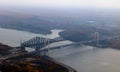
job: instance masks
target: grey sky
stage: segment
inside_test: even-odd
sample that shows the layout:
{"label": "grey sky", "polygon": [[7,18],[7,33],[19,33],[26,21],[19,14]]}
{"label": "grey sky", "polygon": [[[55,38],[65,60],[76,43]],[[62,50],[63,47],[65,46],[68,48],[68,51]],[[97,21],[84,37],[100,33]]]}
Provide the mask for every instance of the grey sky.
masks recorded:
{"label": "grey sky", "polygon": [[46,6],[51,7],[49,6],[54,7],[52,6],[61,7],[95,7],[110,8],[120,8],[120,0],[0,0],[0,5],[13,6]]}

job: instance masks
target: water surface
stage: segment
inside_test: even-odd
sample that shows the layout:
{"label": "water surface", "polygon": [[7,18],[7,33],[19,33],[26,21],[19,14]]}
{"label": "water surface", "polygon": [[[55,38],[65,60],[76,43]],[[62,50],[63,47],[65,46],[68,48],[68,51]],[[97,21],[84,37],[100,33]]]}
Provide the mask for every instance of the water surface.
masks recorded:
{"label": "water surface", "polygon": [[[102,49],[100,48],[96,48],[89,46],[82,45],[78,46],[72,46],[64,47],[64,48],[51,51],[49,51],[49,55],[55,58],[56,60],[68,65],[74,68],[79,72],[120,72],[120,50],[117,50],[109,48]],[[44,37],[51,38],[59,37],[58,33],[62,30],[52,30],[52,34],[45,35],[32,33],[28,32],[15,30],[0,28],[0,42],[7,44],[11,46],[16,46],[20,45],[20,40],[27,40],[32,38],[36,36],[40,36]],[[54,46],[64,44],[68,44],[73,42],[67,41],[62,41],[64,42],[60,42],[54,43],[50,45],[51,47]]]}

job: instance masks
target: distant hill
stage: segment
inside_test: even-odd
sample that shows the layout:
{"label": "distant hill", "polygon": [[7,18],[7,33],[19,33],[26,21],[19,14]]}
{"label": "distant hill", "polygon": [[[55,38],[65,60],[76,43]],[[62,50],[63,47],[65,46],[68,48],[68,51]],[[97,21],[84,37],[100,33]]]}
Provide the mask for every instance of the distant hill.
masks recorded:
{"label": "distant hill", "polygon": [[119,35],[120,33],[120,20],[119,22],[120,15],[116,9],[115,13],[113,10],[108,10],[104,11],[100,10],[89,10],[91,11],[85,10],[78,10],[72,11],[71,9],[69,10],[61,10],[57,9],[58,11],[49,9],[45,10],[45,11],[41,9],[37,9],[37,11],[34,11],[34,9],[27,10],[23,9],[25,10],[14,10],[10,12],[11,11],[0,11],[0,27],[5,28],[14,29],[18,30],[27,31],[35,33],[46,34],[50,34],[52,29],[64,29],[64,32],[60,33],[61,36],[66,39],[73,41],[79,41],[87,39],[91,39],[90,34],[95,32],[99,32],[104,36],[110,36]]}
{"label": "distant hill", "polygon": [[24,16],[20,17],[22,16],[18,17],[19,15],[18,16],[4,15],[0,15],[0,27],[4,28],[8,28],[13,29],[27,31],[37,33],[44,33],[42,34],[52,33],[49,31],[55,27],[55,23],[47,20],[41,19],[35,16],[31,17],[26,18],[28,17],[22,17]]}

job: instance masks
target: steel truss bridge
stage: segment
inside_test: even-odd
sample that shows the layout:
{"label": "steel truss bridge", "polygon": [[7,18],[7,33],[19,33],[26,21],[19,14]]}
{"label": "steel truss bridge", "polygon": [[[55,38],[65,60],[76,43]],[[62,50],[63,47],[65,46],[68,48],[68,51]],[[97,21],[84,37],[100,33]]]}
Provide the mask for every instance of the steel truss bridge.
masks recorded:
{"label": "steel truss bridge", "polygon": [[20,44],[22,45],[18,48],[20,48],[25,51],[26,46],[27,47],[30,48],[34,48],[36,50],[34,51],[39,51],[43,48],[47,46],[52,43],[57,42],[65,40],[64,39],[60,37],[58,37],[54,39],[45,38],[41,37],[35,37],[31,39]]}
{"label": "steel truss bridge", "polygon": [[[51,47],[47,47],[46,49],[46,46],[50,46],[48,45],[55,42],[64,41],[64,39],[60,37],[53,39],[46,38],[40,37],[35,37],[29,40],[22,43],[21,42],[21,46],[18,48],[20,48],[25,51],[26,46],[27,47],[30,48],[34,48],[35,50],[35,52],[44,52],[44,54],[47,54],[48,51],[51,50],[63,48],[67,46],[78,45],[83,44],[87,44],[96,42],[96,45],[99,45],[99,41],[106,40],[116,39],[120,39],[120,35],[116,36],[108,37],[100,39],[98,38],[100,37],[96,37],[96,39],[88,40],[88,41],[74,42],[70,44],[64,45],[53,47],[49,48]],[[96,36],[98,36],[97,34]]]}

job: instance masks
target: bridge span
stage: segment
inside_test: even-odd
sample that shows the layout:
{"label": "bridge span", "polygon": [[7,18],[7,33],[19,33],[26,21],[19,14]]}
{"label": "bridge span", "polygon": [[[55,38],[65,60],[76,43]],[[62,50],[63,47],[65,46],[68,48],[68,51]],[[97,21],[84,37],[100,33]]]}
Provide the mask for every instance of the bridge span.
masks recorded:
{"label": "bridge span", "polygon": [[22,45],[19,47],[23,49],[21,50],[25,50],[25,47],[35,48],[36,51],[38,51],[42,48],[54,42],[57,42],[65,40],[64,39],[60,37],[58,37],[54,39],[45,38],[41,37],[35,37],[31,39],[20,44]]}
{"label": "bridge span", "polygon": [[58,49],[63,48],[67,46],[77,45],[84,44],[96,43],[96,45],[99,45],[99,41],[106,40],[115,39],[120,38],[120,35],[116,36],[108,37],[105,38],[99,39],[94,39],[86,41],[76,42],[70,43],[72,44],[60,45],[60,46],[45,48],[52,43],[62,41],[64,41],[64,39],[60,37],[54,39],[50,39],[41,37],[35,37],[29,40],[22,43],[21,44],[20,48],[23,50],[25,50],[25,46],[26,47],[34,48],[36,52],[48,52],[50,50]]}

